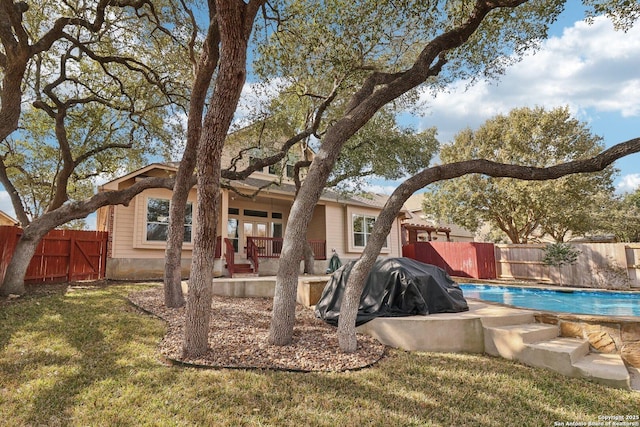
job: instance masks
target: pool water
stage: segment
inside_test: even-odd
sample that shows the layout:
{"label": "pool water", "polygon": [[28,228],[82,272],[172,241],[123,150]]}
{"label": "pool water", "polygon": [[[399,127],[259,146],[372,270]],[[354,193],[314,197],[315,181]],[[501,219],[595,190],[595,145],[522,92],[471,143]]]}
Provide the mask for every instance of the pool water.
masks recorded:
{"label": "pool water", "polygon": [[460,284],[464,297],[478,299],[521,307],[549,311],[582,314],[617,316],[640,316],[640,293],[620,292],[553,290],[537,288],[526,288],[506,286],[498,286],[478,284]]}

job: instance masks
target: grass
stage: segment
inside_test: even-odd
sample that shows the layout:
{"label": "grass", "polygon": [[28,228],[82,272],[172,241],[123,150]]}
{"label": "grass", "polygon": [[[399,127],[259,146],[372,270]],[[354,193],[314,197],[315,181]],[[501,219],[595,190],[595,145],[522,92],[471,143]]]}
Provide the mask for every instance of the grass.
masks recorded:
{"label": "grass", "polygon": [[126,302],[126,295],[135,287],[119,285],[26,297],[0,306],[0,421],[7,426],[39,425],[118,426],[160,425],[165,426],[201,425],[216,426],[419,426],[452,426],[552,425],[557,422],[597,422],[600,415],[640,415],[638,393],[614,389],[499,359],[477,355],[414,353],[391,350],[388,357],[373,368],[345,373],[297,373],[243,370],[206,370],[167,366],[160,363],[155,347],[166,330],[162,321],[139,313]]}

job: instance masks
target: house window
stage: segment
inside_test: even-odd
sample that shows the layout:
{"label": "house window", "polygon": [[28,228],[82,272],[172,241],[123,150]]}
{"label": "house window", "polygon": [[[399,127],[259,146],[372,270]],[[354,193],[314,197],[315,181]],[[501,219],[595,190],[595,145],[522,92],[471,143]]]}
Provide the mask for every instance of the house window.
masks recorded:
{"label": "house window", "polygon": [[[166,241],[168,233],[169,214],[170,200],[162,199],[149,198],[147,202],[147,226],[146,241]],[[183,242],[191,242],[193,219],[192,215],[193,207],[191,202],[187,202],[185,208],[184,237]]]}
{"label": "house window", "polygon": [[353,239],[353,243],[355,247],[362,247],[366,246],[372,232],[376,217],[372,216],[357,214],[352,214]]}
{"label": "house window", "polygon": [[246,216],[265,218],[269,217],[268,216],[268,212],[264,211],[245,209],[244,208],[243,213]]}
{"label": "house window", "polygon": [[[270,165],[268,170],[269,174],[275,175],[279,175],[282,173],[283,167],[281,164],[276,164],[274,165]],[[295,165],[287,163],[288,164],[284,165],[284,170],[286,177],[290,178],[294,178]]]}

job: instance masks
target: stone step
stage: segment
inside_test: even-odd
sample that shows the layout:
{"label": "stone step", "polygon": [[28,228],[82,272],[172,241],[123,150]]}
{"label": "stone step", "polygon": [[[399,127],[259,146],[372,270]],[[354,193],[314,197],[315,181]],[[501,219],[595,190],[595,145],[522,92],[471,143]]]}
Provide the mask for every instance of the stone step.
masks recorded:
{"label": "stone step", "polygon": [[500,356],[509,360],[517,359],[524,350],[527,344],[554,339],[558,336],[558,326],[535,323],[528,323],[526,324],[520,324],[489,327],[484,327],[484,338],[485,352],[494,356]]}
{"label": "stone step", "polygon": [[598,383],[617,388],[630,389],[630,375],[621,357],[616,354],[609,354],[591,353],[574,363],[574,365],[580,373],[582,378],[588,379]]}
{"label": "stone step", "polygon": [[527,344],[517,359],[530,366],[546,368],[571,377],[581,377],[578,369],[573,365],[589,353],[589,345],[587,341],[573,338],[557,338],[551,340],[540,342]]}

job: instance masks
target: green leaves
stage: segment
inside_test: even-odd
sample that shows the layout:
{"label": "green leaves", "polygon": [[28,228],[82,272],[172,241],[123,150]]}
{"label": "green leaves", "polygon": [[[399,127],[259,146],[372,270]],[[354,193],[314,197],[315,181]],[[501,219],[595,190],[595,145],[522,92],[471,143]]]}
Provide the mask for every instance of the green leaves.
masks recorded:
{"label": "green leaves", "polygon": [[567,243],[553,243],[545,246],[544,251],[544,256],[542,261],[547,265],[558,267],[575,264],[581,252],[580,250],[576,249],[571,245]]}
{"label": "green leaves", "polygon": [[[600,193],[611,194],[613,169],[608,167],[601,173],[572,175],[552,181],[531,182],[481,176],[468,176],[437,184],[436,188],[429,196],[432,213],[438,216],[447,217],[457,223],[470,229],[475,229],[484,222],[505,233],[512,243],[523,243],[547,233],[557,241],[563,241],[571,231],[574,236],[594,229],[591,213],[594,209],[594,196]],[[559,108],[549,111],[540,107],[515,109],[505,116],[501,115],[489,120],[475,132],[468,130],[459,133],[452,143],[443,146],[440,157],[443,163],[472,159],[487,159],[509,164],[545,167],[576,159],[591,157],[603,149],[601,138],[590,134],[586,125],[572,118],[567,108]]]}
{"label": "green leaves", "polygon": [[403,129],[398,126],[390,110],[382,110],[351,138],[347,141],[333,170],[330,184],[336,184],[344,179],[350,179],[351,184],[358,183],[358,179],[368,176],[376,176],[388,179],[397,179],[414,174],[428,166],[438,146],[435,129],[430,129],[420,132],[416,132],[412,129]]}
{"label": "green leaves", "polygon": [[[174,118],[177,112],[186,110],[191,74],[188,52],[192,23],[187,17],[187,3],[168,0],[141,3],[136,6],[107,6],[102,19],[97,3],[80,0],[60,2],[44,0],[30,6],[21,23],[35,48],[31,52],[22,84],[22,115],[19,122],[20,130],[4,141],[0,150],[11,184],[17,189],[28,215],[32,219],[60,206],[68,199],[85,199],[94,193],[94,179],[98,176],[108,177],[125,169],[137,168],[151,159],[172,154],[176,140],[183,138],[181,120]],[[15,64],[5,64],[8,69]]]}

